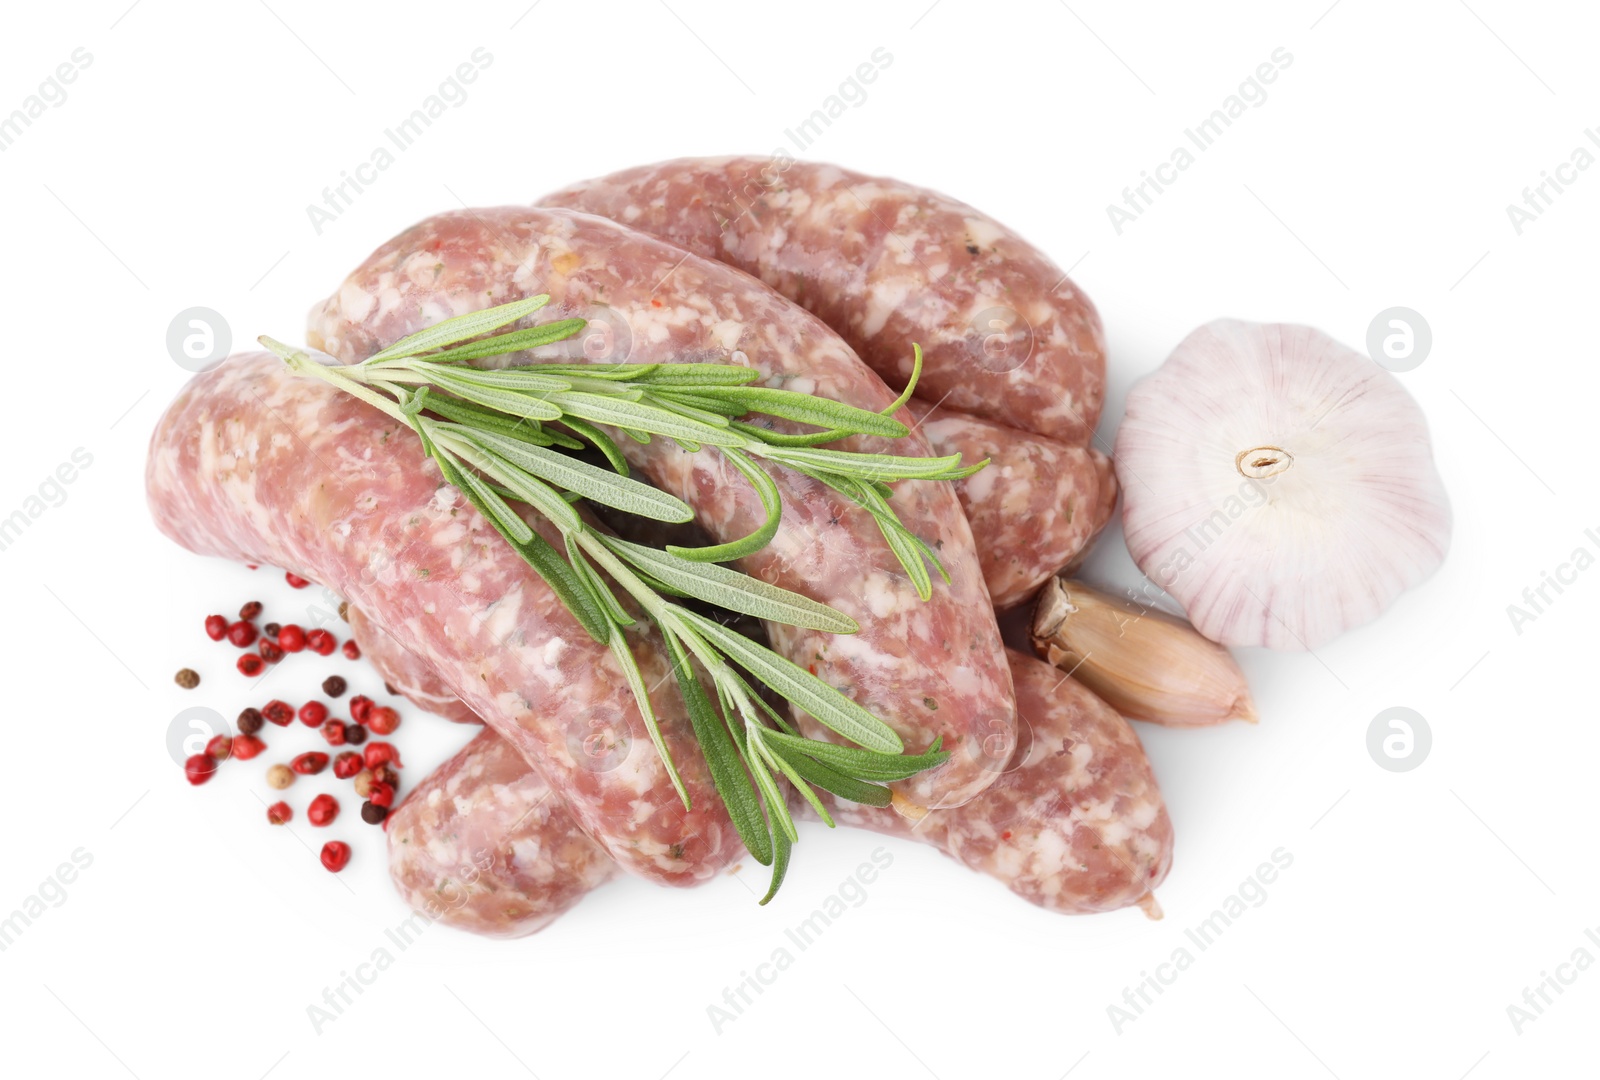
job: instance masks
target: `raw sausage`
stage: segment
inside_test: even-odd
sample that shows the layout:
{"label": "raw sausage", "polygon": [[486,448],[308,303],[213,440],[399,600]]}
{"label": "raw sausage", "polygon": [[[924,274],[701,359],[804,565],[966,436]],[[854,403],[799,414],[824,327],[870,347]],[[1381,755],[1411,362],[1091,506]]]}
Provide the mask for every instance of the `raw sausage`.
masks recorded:
{"label": "raw sausage", "polygon": [[733,157],[671,160],[585,181],[546,196],[540,203],[599,214],[670,241],[698,255],[736,265],[817,314],[840,333],[890,385],[902,385],[911,372],[913,341],[925,349],[921,396],[954,409],[1069,443],[1086,444],[1098,423],[1105,389],[1105,345],[1100,320],[1092,303],[1050,259],[1005,226],[970,206],[923,188],[823,164]]}
{"label": "raw sausage", "polygon": [[[895,396],[826,325],[745,275],[599,217],[554,209],[499,208],[450,212],[427,219],[380,247],[310,317],[309,340],[345,363],[357,362],[386,344],[445,318],[537,293],[553,297],[538,321],[578,316],[593,320],[594,332],[546,350],[569,358],[641,363],[705,360],[754,366],[767,384],[805,391],[875,411],[890,405]],[[1014,707],[1007,664],[965,515],[948,483],[898,483],[892,503],[904,524],[940,554],[951,581],[935,583],[931,600],[923,601],[867,513],[813,479],[780,467],[770,471],[783,496],[783,523],[771,545],[739,562],[745,572],[830,605],[857,620],[861,632],[843,636],[775,624],[768,628],[774,649],[836,687],[893,727],[914,751],[940,738],[953,755],[945,764],[897,785],[904,798],[921,807],[960,805],[988,786],[1014,746]],[[626,454],[647,478],[692,506],[701,525],[719,542],[744,537],[766,519],[759,498],[746,480],[712,447],[690,453],[662,438],[644,446],[618,436]],[[899,440],[858,437],[832,444],[840,449],[927,455],[927,443],[915,434]],[[800,716],[810,735],[829,735],[809,717]]]}
{"label": "raw sausage", "polygon": [[349,607],[347,611],[351,636],[378,670],[385,673],[386,683],[397,693],[423,709],[457,723],[481,724],[482,720],[451,691],[433,678],[416,682],[413,678],[414,666],[410,661],[410,656],[394,638],[378,627],[357,608]]}
{"label": "raw sausage", "polygon": [[608,649],[594,642],[544,583],[440,475],[411,432],[359,401],[314,378],[293,376],[275,355],[241,354],[191,381],[162,417],[152,439],[146,475],[148,499],[157,524],[170,538],[198,553],[281,566],[342,594],[442,676],[449,689],[486,720],[563,796],[580,824],[627,870],[659,882],[689,885],[705,880],[742,851],[695,744],[660,641],[644,632],[629,639],[648,686],[665,686],[652,698],[694,807],[686,812],[665,774],[622,673]]}

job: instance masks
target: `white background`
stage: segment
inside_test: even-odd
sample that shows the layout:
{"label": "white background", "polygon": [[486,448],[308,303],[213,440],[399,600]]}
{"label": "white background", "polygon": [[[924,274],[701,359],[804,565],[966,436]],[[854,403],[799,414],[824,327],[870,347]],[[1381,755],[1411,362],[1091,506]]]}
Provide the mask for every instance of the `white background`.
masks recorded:
{"label": "white background", "polygon": [[[79,847],[94,861],[0,956],[0,1057],[12,1074],[317,1077],[379,1073],[653,1077],[773,1075],[1010,1076],[1506,1077],[1591,1074],[1600,971],[1591,968],[1518,1035],[1506,1007],[1600,932],[1594,781],[1600,750],[1593,686],[1600,572],[1585,573],[1519,634],[1505,611],[1600,528],[1594,485],[1595,299],[1600,170],[1589,170],[1518,236],[1505,211],[1599,126],[1592,11],[1502,0],[1181,5],[1028,2],[730,3],[355,4],[115,2],[24,6],[0,37],[0,115],[19,105],[78,46],[94,57],[67,95],[0,154],[8,372],[0,517],[16,509],[79,446],[94,462],[0,559],[6,725],[1,916],[20,905]],[[1127,389],[1193,327],[1218,316],[1311,322],[1359,349],[1376,312],[1406,304],[1432,324],[1433,353],[1402,381],[1425,407],[1457,522],[1444,570],[1377,622],[1311,655],[1243,651],[1263,722],[1195,732],[1141,728],[1177,828],[1161,923],[1134,911],[1072,919],[1034,909],[925,847],[809,830],[779,902],[756,907],[757,867],[685,894],[616,882],[535,938],[504,944],[431,928],[319,1035],[305,1011],[407,916],[386,881],[377,834],[347,815],[332,831],[356,844],[353,866],[335,878],[315,863],[316,829],[268,829],[259,799],[265,765],[316,741],[301,727],[200,790],[186,785],[164,742],[173,715],[194,703],[233,713],[272,694],[298,701],[343,663],[302,659],[253,692],[199,630],[203,615],[256,598],[287,619],[315,598],[260,572],[191,557],[153,531],[141,491],[146,438],[185,376],[164,345],[173,314],[199,304],[224,313],[240,348],[261,332],[294,339],[307,309],[382,240],[429,212],[530,199],[572,180],[677,155],[770,151],[880,45],[893,64],[803,156],[925,184],[983,207],[1052,254],[1099,304],[1111,348],[1110,435]],[[1280,46],[1294,57],[1269,92],[1119,237],[1105,209]],[[494,61],[453,108],[319,236],[305,210],[480,45]],[[717,1034],[706,1011],[882,843],[894,864],[743,1016]],[[1294,865],[1136,1021],[1116,1029],[1106,1012],[1280,846]],[[1428,718],[1434,748],[1415,772],[1380,770],[1364,744],[1374,714],[1401,704]],[[412,784],[468,734],[407,708],[400,735]],[[1131,585],[1138,577],[1113,530],[1089,566],[1100,584]],[[206,677],[193,693],[172,684],[184,664]]]}

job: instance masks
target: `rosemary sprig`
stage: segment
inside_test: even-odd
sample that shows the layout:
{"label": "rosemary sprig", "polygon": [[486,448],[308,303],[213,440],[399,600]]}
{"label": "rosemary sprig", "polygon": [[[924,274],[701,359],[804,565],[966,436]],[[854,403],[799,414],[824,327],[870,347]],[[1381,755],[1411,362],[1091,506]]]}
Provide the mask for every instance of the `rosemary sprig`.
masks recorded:
{"label": "rosemary sprig", "polygon": [[[685,596],[756,618],[833,633],[855,633],[858,624],[831,607],[718,564],[759,551],[776,533],[782,509],[778,487],[755,459],[765,458],[810,476],[867,509],[925,599],[932,594],[927,564],[944,573],[933,550],[903,526],[889,504],[890,483],[902,479],[957,479],[984,466],[962,466],[959,455],[937,458],[840,452],[820,446],[856,433],[900,437],[907,429],[892,418],[912,389],[880,414],[794,391],[747,385],[758,373],[744,367],[710,364],[603,365],[545,364],[491,370],[461,366],[461,362],[530,349],[569,337],[585,325],[578,318],[482,337],[541,308],[549,297],[539,296],[441,322],[391,345],[357,366],[325,366],[304,351],[261,337],[294,371],[323,379],[412,428],[443,474],[551,587],[595,640],[608,647],[626,676],[656,750],[686,808],[689,800],[623,631],[636,619],[612,590],[613,582],[662,633],[693,731],[730,818],[755,859],[773,868],[767,903],[781,884],[797,832],[778,781],[784,779],[832,825],[814,787],[860,803],[888,805],[888,784],[947,760],[937,742],[917,756],[904,754],[901,739],[877,717],[797,664],[671,599]],[[757,490],[767,518],[750,536],[708,547],[654,549],[599,532],[571,504],[580,497],[654,520],[684,523],[694,515],[683,501],[630,477],[622,451],[601,424],[640,442],[665,437],[690,450],[714,445]],[[804,738],[753,689],[748,676],[856,744],[855,748]],[[784,435],[741,418],[758,414],[818,427],[816,432]],[[511,502],[526,503],[560,532],[560,549],[532,528]],[[560,453],[597,447],[615,472]],[[714,705],[694,664],[698,663],[716,694]],[[921,369],[917,350],[912,383]]]}

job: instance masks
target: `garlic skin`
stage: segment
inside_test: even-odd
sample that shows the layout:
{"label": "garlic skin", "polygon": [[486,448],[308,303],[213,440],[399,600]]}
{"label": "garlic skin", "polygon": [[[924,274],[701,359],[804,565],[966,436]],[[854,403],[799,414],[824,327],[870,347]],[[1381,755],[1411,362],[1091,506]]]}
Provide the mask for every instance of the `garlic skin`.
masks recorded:
{"label": "garlic skin", "polygon": [[1103,594],[1078,582],[1056,577],[1040,590],[1030,634],[1037,654],[1093,691],[1124,717],[1175,727],[1211,726],[1231,720],[1258,721],[1244,673],[1225,648],[1202,636],[1189,624],[1168,614]]}
{"label": "garlic skin", "polygon": [[1200,327],[1183,340],[1162,367],[1133,386],[1115,444],[1114,462],[1124,494],[1123,518],[1127,547],[1144,574],[1178,600],[1200,633],[1225,645],[1311,650],[1372,619],[1439,567],[1448,548],[1452,513],[1434,462],[1422,411],[1393,374],[1314,328],[1224,319]]}

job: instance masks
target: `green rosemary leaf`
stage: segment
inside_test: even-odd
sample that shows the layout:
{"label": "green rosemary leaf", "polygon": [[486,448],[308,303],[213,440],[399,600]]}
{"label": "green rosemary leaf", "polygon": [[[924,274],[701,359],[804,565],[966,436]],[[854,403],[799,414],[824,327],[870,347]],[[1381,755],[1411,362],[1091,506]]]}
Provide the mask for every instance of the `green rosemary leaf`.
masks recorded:
{"label": "green rosemary leaf", "polygon": [[492,517],[498,529],[505,534],[516,544],[525,544],[532,538],[533,530],[510,506],[481,479],[469,471],[462,470],[460,476],[475,497],[480,509]]}
{"label": "green rosemary leaf", "polygon": [[519,499],[528,503],[564,532],[582,530],[585,526],[575,510],[561,495],[542,480],[528,473],[515,464],[467,439],[448,431],[438,431],[436,436],[461,458],[514,492]]}
{"label": "green rosemary leaf", "polygon": [[722,427],[730,418],[742,415],[744,411],[742,407],[719,397],[699,392],[695,389],[680,389],[668,387],[658,388],[651,387],[649,394],[652,401],[670,401],[714,414],[722,418]]}
{"label": "green rosemary leaf", "polygon": [[878,454],[854,453],[818,448],[788,447],[765,447],[752,450],[756,453],[795,467],[807,467],[865,480],[946,479],[943,474],[959,470],[960,454],[937,458]]}
{"label": "green rosemary leaf", "polygon": [[764,523],[746,537],[726,543],[696,548],[668,545],[666,551],[687,560],[699,562],[723,562],[745,557],[766,547],[776,535],[781,522],[782,504],[781,493],[773,479],[742,451],[728,448],[723,451],[729,462],[749,480],[761,500],[766,516]]}
{"label": "green rosemary leaf", "polygon": [[642,379],[662,365],[655,364],[553,363],[533,365],[530,369],[549,375],[624,382]]}
{"label": "green rosemary leaf", "polygon": [[691,561],[657,549],[602,534],[601,541],[620,556],[658,580],[700,600],[756,618],[838,634],[854,634],[860,627],[854,620],[830,607],[808,598],[716,564]]}
{"label": "green rosemary leaf", "polygon": [[[617,473],[625,477],[630,475],[629,466],[617,443],[598,427],[571,416],[564,416],[560,423],[580,438],[586,439],[605,456],[608,462]],[[579,449],[584,448],[580,442],[572,448]]]}
{"label": "green rosemary leaf", "polygon": [[433,381],[441,374],[455,379],[468,381],[479,386],[539,394],[570,390],[573,385],[569,380],[519,369],[485,369],[437,364],[428,359],[408,360],[404,367]]}
{"label": "green rosemary leaf", "polygon": [[770,749],[796,770],[806,781],[847,801],[878,807],[888,807],[891,801],[891,792],[887,787],[862,781],[821,762],[809,755],[771,740],[767,740]]}
{"label": "green rosemary leaf", "polygon": [[662,626],[662,636],[666,643],[676,679],[698,743],[706,759],[715,787],[725,806],[731,820],[748,850],[761,865],[770,865],[773,857],[770,837],[757,794],[741,762],[741,756],[722,718],[718,716],[694,671],[690,659],[675,634]]}
{"label": "green rosemary leaf", "polygon": [[891,417],[836,401],[793,391],[765,387],[743,386],[725,388],[715,392],[718,397],[744,407],[743,411],[768,415],[824,428],[895,438],[904,436],[909,432],[905,426]]}
{"label": "green rosemary leaf", "polygon": [[774,855],[772,862],[772,870],[768,891],[758,903],[763,907],[776,895],[784,880],[789,864],[792,844],[787,835],[780,830],[775,830],[773,838]]}
{"label": "green rosemary leaf", "polygon": [[721,624],[690,611],[683,611],[683,615],[699,633],[722,653],[772,690],[816,719],[828,728],[866,748],[897,755],[904,747],[897,734],[879,719],[832,687],[789,660],[752,642]]}
{"label": "green rosemary leaf", "polygon": [[[430,395],[426,404],[428,410],[449,421],[480,430],[487,430],[540,445],[565,445],[565,437],[548,430],[538,420],[513,420],[496,411],[474,403],[441,395]],[[582,444],[571,439],[573,449],[582,449]]]}
{"label": "green rosemary leaf", "polygon": [[657,434],[672,438],[720,446],[743,447],[747,441],[743,436],[677,415],[659,407],[592,394],[571,391],[551,395],[551,402],[565,413],[593,422],[613,425],[630,432],[635,431]]}
{"label": "green rosemary leaf", "polygon": [[430,354],[425,358],[431,362],[462,362],[493,356],[528,350],[569,338],[584,328],[586,321],[580,318],[571,318],[490,337]]}
{"label": "green rosemary leaf", "polygon": [[739,365],[729,365],[705,363],[655,364],[649,374],[639,380],[655,386],[680,388],[726,386],[735,386],[752,382],[760,377],[760,372],[753,368]]}
{"label": "green rosemary leaf", "polygon": [[[788,810],[785,798],[757,746],[746,753],[745,758],[772,823],[772,832],[784,834],[790,842],[797,840],[798,836],[794,821]],[[747,739],[752,736],[747,732]]]}
{"label": "green rosemary leaf", "polygon": [[750,725],[748,735],[750,741],[754,743],[758,751],[768,765],[781,771],[827,826],[833,828],[835,824],[825,805],[821,801],[801,774],[782,756],[776,753],[766,742],[764,736],[769,729],[756,725]]}
{"label": "green rosemary leaf", "polygon": [[693,520],[693,509],[673,496],[654,487],[565,455],[494,433],[466,431],[464,435],[483,448],[509,461],[533,475],[604,505],[610,506],[629,514],[663,522],[680,523]]}
{"label": "green rosemary leaf", "polygon": [[658,719],[649,697],[649,693],[625,635],[619,628],[615,628],[611,636],[610,648],[623,672],[638,706],[652,742],[685,809],[692,809],[691,801],[661,731]]}
{"label": "green rosemary leaf", "polygon": [[913,343],[913,369],[909,379],[901,394],[888,406],[881,413],[886,416],[892,416],[909,402],[920,379],[923,367],[922,351],[919,344]]}
{"label": "green rosemary leaf", "polygon": [[522,318],[545,305],[550,299],[546,293],[521,300],[451,318],[407,336],[366,359],[363,363],[373,364],[392,359],[412,356],[484,334]]}
{"label": "green rosemary leaf", "polygon": [[601,608],[605,611],[613,625],[625,627],[633,625],[634,618],[618,601],[609,586],[596,570],[590,565],[579,548],[573,532],[563,534],[568,561],[573,567]]}
{"label": "green rosemary leaf", "polygon": [[560,420],[564,411],[548,401],[541,395],[521,393],[483,385],[454,371],[440,371],[433,374],[432,381],[441,388],[459,397],[496,410],[516,419]]}
{"label": "green rosemary leaf", "polygon": [[679,395],[669,395],[665,393],[652,393],[648,400],[650,404],[713,427],[726,428],[731,424],[725,413],[705,409],[684,400]]}
{"label": "green rosemary leaf", "polygon": [[882,753],[802,738],[768,729],[765,737],[776,746],[810,756],[838,771],[864,781],[887,783],[908,778],[917,773],[942,764],[949,759],[950,753],[939,749],[941,741],[937,740],[925,751],[919,755]]}

